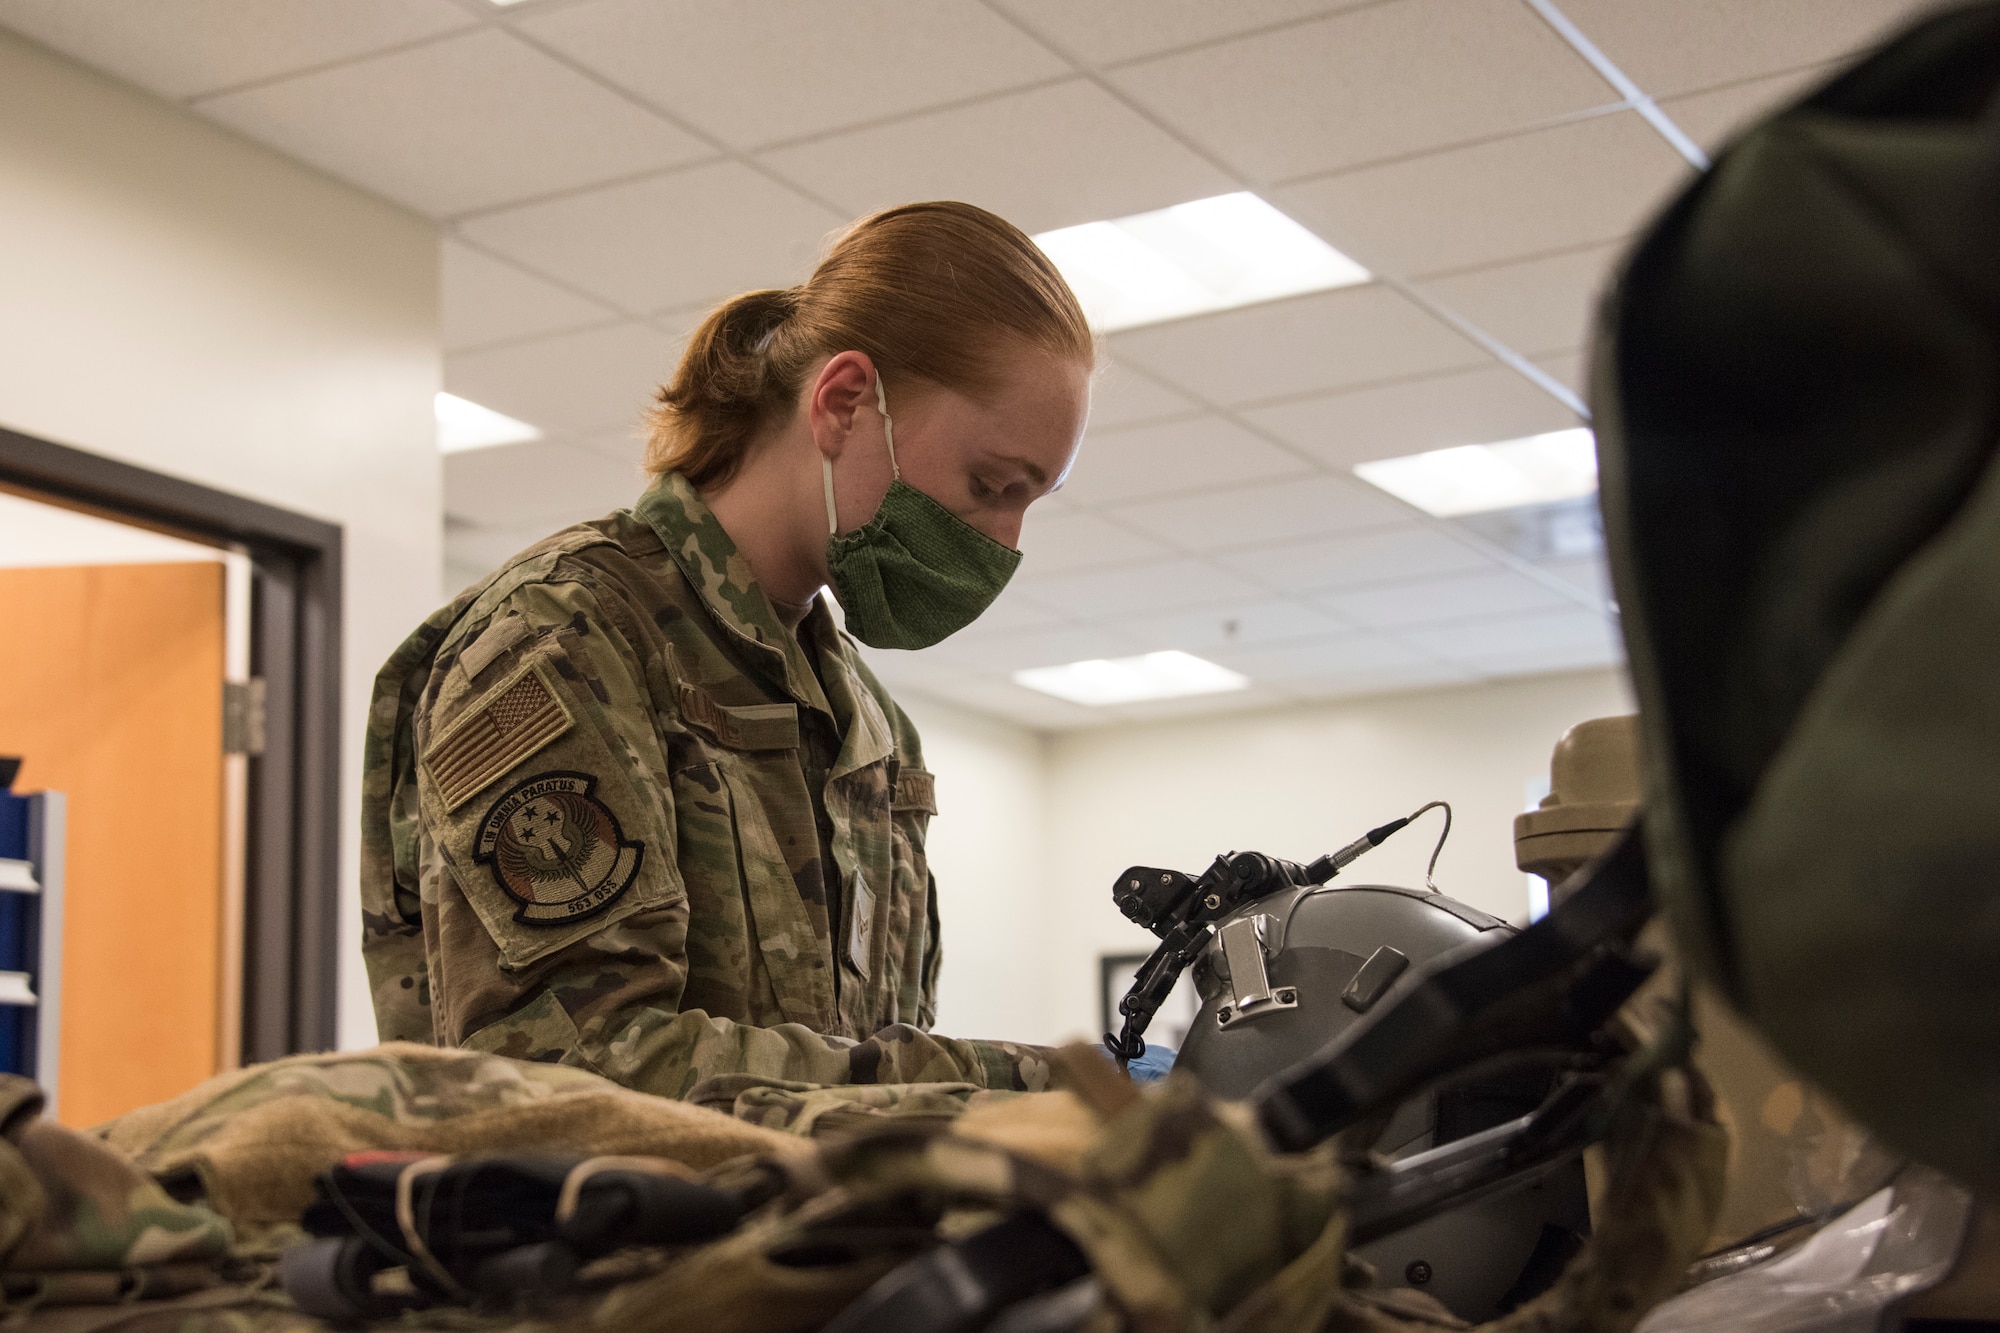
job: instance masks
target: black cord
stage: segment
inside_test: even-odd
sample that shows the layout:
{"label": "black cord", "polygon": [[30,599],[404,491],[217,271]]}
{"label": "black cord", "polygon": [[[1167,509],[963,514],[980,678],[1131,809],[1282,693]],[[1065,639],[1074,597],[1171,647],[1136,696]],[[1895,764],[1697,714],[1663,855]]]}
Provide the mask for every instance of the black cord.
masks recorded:
{"label": "black cord", "polygon": [[367,1243],[378,1252],[403,1267],[414,1267],[417,1263],[416,1257],[381,1234],[362,1216],[345,1196],[337,1177],[329,1171],[321,1180],[326,1195],[354,1230],[355,1235]]}

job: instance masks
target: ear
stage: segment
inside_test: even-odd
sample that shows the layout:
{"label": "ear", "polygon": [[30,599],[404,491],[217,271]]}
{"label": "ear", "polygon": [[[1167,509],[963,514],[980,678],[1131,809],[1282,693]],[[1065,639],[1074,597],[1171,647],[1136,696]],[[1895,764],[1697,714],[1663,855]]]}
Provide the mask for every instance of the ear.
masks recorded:
{"label": "ear", "polygon": [[871,359],[864,353],[849,350],[836,354],[824,364],[810,387],[807,408],[809,423],[816,447],[829,460],[837,459],[856,428],[857,411],[865,404],[872,405],[876,372]]}

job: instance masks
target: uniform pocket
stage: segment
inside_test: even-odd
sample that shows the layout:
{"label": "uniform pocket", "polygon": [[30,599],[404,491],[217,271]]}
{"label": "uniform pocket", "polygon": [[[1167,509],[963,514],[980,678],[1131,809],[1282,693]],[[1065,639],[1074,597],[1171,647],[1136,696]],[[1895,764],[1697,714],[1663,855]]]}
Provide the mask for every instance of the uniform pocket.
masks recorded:
{"label": "uniform pocket", "polygon": [[676,772],[673,778],[682,873],[690,897],[688,1006],[757,1020],[750,991],[753,952],[766,973],[782,1019],[826,1031],[834,1022],[833,988],[822,945],[771,824],[736,756],[723,755]]}

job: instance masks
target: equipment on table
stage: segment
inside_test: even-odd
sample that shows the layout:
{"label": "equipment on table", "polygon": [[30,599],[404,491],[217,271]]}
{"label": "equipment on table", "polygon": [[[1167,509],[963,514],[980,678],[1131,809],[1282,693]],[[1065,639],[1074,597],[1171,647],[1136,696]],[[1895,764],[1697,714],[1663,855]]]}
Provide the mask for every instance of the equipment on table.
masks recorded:
{"label": "equipment on table", "polygon": [[314,1239],[286,1251],[281,1272],[286,1292],[306,1313],[333,1320],[380,1318],[439,1303],[503,1305],[523,1296],[557,1296],[574,1290],[583,1265],[629,1246],[685,1244],[711,1239],[733,1231],[746,1210],[746,1200],[670,1173],[658,1158],[451,1158],[409,1153],[358,1153],[320,1176],[303,1224]]}

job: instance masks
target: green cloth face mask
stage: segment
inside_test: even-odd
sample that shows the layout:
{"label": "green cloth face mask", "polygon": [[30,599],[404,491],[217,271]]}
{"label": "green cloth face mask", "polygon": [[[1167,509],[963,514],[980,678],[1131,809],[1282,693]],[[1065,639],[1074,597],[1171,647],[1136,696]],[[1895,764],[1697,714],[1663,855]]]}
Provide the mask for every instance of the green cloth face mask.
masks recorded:
{"label": "green cloth face mask", "polygon": [[829,535],[827,562],[831,585],[843,611],[847,630],[863,643],[876,648],[919,649],[936,644],[976,619],[999,595],[1019,564],[1022,554],[989,537],[901,479],[882,382],[878,374],[875,387],[894,479],[874,517],[850,534],[839,534],[831,462],[822,456]]}

